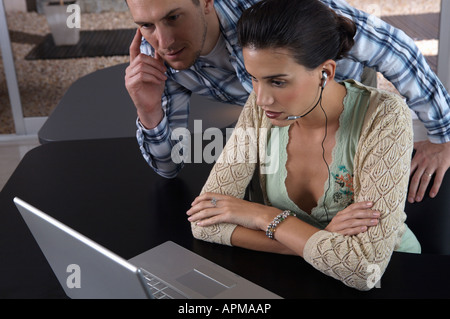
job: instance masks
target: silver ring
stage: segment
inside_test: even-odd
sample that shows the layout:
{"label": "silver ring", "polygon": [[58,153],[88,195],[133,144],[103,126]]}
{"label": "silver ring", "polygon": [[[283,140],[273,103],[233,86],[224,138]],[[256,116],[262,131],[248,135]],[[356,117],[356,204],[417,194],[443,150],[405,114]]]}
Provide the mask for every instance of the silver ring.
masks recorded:
{"label": "silver ring", "polygon": [[211,200],[211,204],[215,207],[217,207],[217,200],[214,196]]}
{"label": "silver ring", "polygon": [[427,172],[424,173],[426,174],[430,177],[432,177],[434,175]]}

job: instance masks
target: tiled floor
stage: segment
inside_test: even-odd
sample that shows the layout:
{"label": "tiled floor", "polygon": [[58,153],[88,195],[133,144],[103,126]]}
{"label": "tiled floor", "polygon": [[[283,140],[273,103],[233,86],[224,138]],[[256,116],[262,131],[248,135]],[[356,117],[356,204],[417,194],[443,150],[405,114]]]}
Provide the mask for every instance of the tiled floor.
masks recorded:
{"label": "tiled floor", "polygon": [[9,138],[0,138],[0,192],[8,180],[25,154],[32,149],[40,145],[39,144],[37,137],[30,137],[24,138],[13,137]]}

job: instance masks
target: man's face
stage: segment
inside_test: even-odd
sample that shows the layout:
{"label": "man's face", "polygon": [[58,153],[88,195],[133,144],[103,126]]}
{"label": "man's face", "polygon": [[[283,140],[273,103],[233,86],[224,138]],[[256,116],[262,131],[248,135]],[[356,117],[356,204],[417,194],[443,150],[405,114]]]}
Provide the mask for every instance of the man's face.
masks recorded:
{"label": "man's face", "polygon": [[173,68],[179,70],[187,69],[194,64],[196,60],[201,54],[204,47],[207,31],[207,25],[205,17],[204,6],[204,0],[201,0],[199,5],[194,4],[192,0],[128,0],[128,5],[134,20],[139,27],[143,36],[152,46],[160,57]]}

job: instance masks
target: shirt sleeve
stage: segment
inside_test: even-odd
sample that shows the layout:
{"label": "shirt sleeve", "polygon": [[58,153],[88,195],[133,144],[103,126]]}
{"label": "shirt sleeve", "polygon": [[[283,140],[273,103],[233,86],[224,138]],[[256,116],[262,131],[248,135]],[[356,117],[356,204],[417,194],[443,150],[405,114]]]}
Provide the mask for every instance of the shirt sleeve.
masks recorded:
{"label": "shirt sleeve", "polygon": [[171,80],[167,80],[165,93],[162,97],[162,107],[164,111],[164,116],[158,126],[152,129],[145,129],[137,118],[137,140],[141,151],[144,158],[156,173],[166,178],[175,178],[184,165],[185,157],[190,152],[184,152],[189,145],[184,145],[182,141],[189,141],[191,133],[188,130],[188,114],[191,92],[181,87]]}
{"label": "shirt sleeve", "polygon": [[174,145],[170,137],[171,136],[167,118],[166,115],[158,126],[151,130],[145,129],[140,122],[138,118],[136,122],[137,130],[136,137],[142,154],[147,163],[151,166],[156,173],[166,178],[175,178],[183,166],[183,162],[175,163],[172,159],[172,150]]}
{"label": "shirt sleeve", "polygon": [[382,73],[397,89],[406,99],[407,104],[416,114],[427,129],[430,141],[434,143],[442,143],[450,141],[450,97],[442,83],[431,69],[413,40],[402,31],[391,26],[380,19],[352,7],[342,0],[321,0],[338,13],[353,20],[358,28],[355,38],[355,45],[349,54],[349,59],[357,61]]}
{"label": "shirt sleeve", "polygon": [[377,225],[370,227],[366,232],[351,236],[347,236],[322,230],[314,234],[307,242],[304,249],[304,259],[317,269],[351,287],[361,290],[370,290],[376,282],[371,282],[371,276],[377,276],[379,280],[388,265],[393,251],[401,242],[401,238],[406,229],[404,207],[407,193],[413,141],[410,111],[400,97],[384,94],[379,107],[370,116],[369,124],[363,129],[354,161],[355,169],[354,181],[355,197],[355,202],[370,201],[374,203],[373,209],[380,212],[381,216]]}

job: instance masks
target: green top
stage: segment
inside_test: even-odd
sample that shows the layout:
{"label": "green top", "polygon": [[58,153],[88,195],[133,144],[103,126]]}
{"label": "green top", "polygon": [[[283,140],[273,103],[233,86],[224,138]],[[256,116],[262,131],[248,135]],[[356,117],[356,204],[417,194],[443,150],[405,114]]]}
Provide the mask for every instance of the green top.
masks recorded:
{"label": "green top", "polygon": [[[289,198],[285,183],[287,176],[286,164],[287,160],[287,147],[289,140],[289,130],[290,126],[279,128],[279,156],[273,156],[271,160],[278,160],[278,170],[272,174],[267,174],[266,186],[268,199],[273,206],[284,210],[288,209],[296,213],[298,218],[320,229],[324,229],[332,218],[340,211],[354,202],[353,177],[353,163],[366,111],[369,104],[370,92],[354,86],[348,82],[343,82],[347,90],[347,94],[344,100],[344,109],[340,117],[339,128],[336,134],[336,144],[332,153],[332,162],[328,163],[330,171],[329,181],[327,180],[324,185],[324,192],[318,202],[317,206],[313,208],[310,215],[301,209]],[[401,246],[396,251],[403,251],[420,253],[420,245],[413,233],[407,228],[402,238]],[[268,143],[268,149],[271,149],[272,139],[277,135],[272,135]]]}

